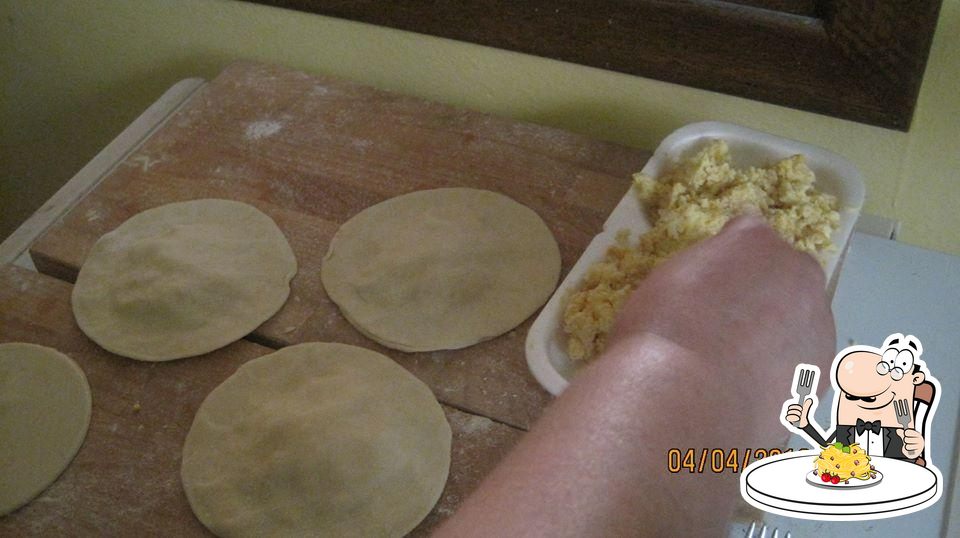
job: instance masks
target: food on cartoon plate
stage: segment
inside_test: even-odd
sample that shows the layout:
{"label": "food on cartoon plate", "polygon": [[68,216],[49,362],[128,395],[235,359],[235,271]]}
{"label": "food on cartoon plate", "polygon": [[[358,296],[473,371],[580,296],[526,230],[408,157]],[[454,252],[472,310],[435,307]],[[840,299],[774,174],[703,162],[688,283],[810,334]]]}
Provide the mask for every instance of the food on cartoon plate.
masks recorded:
{"label": "food on cartoon plate", "polygon": [[821,452],[814,462],[815,470],[811,473],[820,480],[826,486],[850,485],[857,486],[866,481],[878,481],[882,476],[875,468],[870,457],[857,443],[845,445],[839,441],[822,448]]}

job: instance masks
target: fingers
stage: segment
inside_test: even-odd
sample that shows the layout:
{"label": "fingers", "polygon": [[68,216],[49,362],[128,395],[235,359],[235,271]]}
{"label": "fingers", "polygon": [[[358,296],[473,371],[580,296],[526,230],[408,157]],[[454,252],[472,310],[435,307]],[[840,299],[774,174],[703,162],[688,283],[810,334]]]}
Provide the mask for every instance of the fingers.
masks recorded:
{"label": "fingers", "polygon": [[897,429],[896,431],[898,435],[903,441],[903,454],[909,458],[914,458],[918,456],[922,453],[924,446],[923,436],[916,429]]}
{"label": "fingers", "polygon": [[917,430],[913,429],[907,429],[899,428],[895,430],[899,436],[906,442],[917,442],[917,440],[922,440],[922,436]]}
{"label": "fingers", "polygon": [[736,236],[747,237],[752,246],[760,246],[769,250],[768,255],[775,253],[801,258],[813,263],[816,267],[816,272],[823,273],[822,269],[812,256],[801,252],[791,247],[760,214],[748,211],[741,215],[728,220],[717,236],[725,239]]}
{"label": "fingers", "polygon": [[911,429],[906,430],[897,430],[904,442],[904,446],[910,449],[922,450],[924,443],[923,437],[917,430]]}
{"label": "fingers", "polygon": [[805,417],[808,415],[813,401],[809,398],[804,400],[803,405],[797,404],[790,404],[787,408],[787,413],[794,414],[799,417],[801,416]]}
{"label": "fingers", "polygon": [[766,223],[761,214],[754,208],[745,208],[745,211],[740,215],[732,218],[727,221],[722,228],[721,233],[728,233],[740,230],[756,227],[764,228]]}
{"label": "fingers", "polygon": [[788,406],[785,416],[786,421],[801,428],[805,427],[807,423],[806,417],[809,409],[811,400],[809,399],[805,401],[803,406],[796,404],[792,404]]}

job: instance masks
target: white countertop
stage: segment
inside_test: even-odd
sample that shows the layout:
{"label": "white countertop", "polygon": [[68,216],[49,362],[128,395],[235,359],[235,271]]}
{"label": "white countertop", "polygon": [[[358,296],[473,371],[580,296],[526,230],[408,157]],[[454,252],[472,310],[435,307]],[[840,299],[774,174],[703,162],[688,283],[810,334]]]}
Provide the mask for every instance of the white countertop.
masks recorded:
{"label": "white countertop", "polygon": [[[888,335],[897,332],[915,335],[922,341],[924,351],[922,358],[941,385],[939,406],[933,418],[930,435],[932,461],[940,470],[944,479],[944,491],[939,501],[925,510],[900,517],[873,521],[843,522],[811,521],[766,514],[763,521],[771,528],[779,528],[781,538],[789,530],[792,537],[847,538],[855,536],[911,538],[960,535],[960,495],[954,494],[960,482],[957,475],[960,416],[960,268],[960,258],[861,233],[855,233],[845,261],[833,307],[837,328],[837,350],[856,344],[880,346]],[[817,422],[825,426],[830,424],[831,405],[820,405],[815,415]],[[799,436],[792,436],[789,446],[796,448],[808,446]],[[737,526],[730,536],[746,536],[745,528]],[[831,388],[820,402],[833,402],[833,392]]]}

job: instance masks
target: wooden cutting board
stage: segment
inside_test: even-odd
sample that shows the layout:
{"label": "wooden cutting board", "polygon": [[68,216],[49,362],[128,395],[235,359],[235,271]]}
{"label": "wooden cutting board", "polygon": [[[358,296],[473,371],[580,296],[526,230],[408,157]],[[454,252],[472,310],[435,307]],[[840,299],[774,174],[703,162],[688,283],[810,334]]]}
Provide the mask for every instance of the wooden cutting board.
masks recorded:
{"label": "wooden cutting board", "polygon": [[[90,428],[77,457],[55,483],[26,506],[0,519],[0,536],[212,536],[193,515],[181,487],[179,471],[182,446],[197,409],[205,396],[244,363],[274,350],[243,340],[204,356],[162,363],[143,363],[107,353],[83,335],[74,321],[69,303],[71,284],[10,265],[0,267],[0,342],[30,342],[55,348],[73,358],[83,369],[91,386],[93,406]],[[411,536],[423,536],[452,513],[517,440],[523,431],[484,418],[444,406],[453,434],[450,475],[440,501]]]}
{"label": "wooden cutting board", "polygon": [[429,385],[442,403],[524,429],[539,415],[550,397],[530,375],[525,363],[524,341],[531,319],[506,335],[462,350],[425,353],[406,353],[385,349],[361,335],[342,316],[324,292],[319,277],[321,259],[339,225],[364,208],[403,193],[435,187],[464,186],[498,191],[534,209],[545,221],[559,242],[565,275],[629,186],[631,173],[640,169],[650,153],[594,140],[560,130],[508,120],[270,65],[237,63],[230,66],[127,158],[30,250],[39,271],[72,282],[90,247],[100,236],[142,210],[170,202],[209,197],[229,198],[252,204],[272,217],[288,237],[300,264],[289,301],[280,312],[257,329],[248,339],[273,348],[308,341],[329,341],[360,345],[389,355]]}
{"label": "wooden cutting board", "polygon": [[[454,432],[451,474],[440,502],[413,535],[425,535],[456,508],[542,411],[550,398],[529,375],[524,358],[524,339],[531,319],[508,334],[463,350],[428,353],[405,353],[386,349],[369,340],[350,326],[325,294],[319,279],[320,262],[337,227],[361,209],[400,194],[426,188],[465,186],[499,191],[536,210],[559,240],[565,274],[629,186],[631,173],[641,168],[649,153],[535,125],[525,124],[268,65],[239,63],[231,65],[104,177],[101,183],[33,245],[30,252],[40,274],[9,266],[0,268],[0,341],[26,341],[54,347],[73,357],[86,372],[93,391],[94,408],[90,431],[75,461],[42,496],[0,521],[0,535],[199,535],[207,533],[191,513],[179,484],[179,452],[197,407],[209,392],[246,361],[286,345],[310,341],[332,341],[359,345],[385,353],[428,384],[443,405]],[[115,356],[99,348],[79,331],[69,309],[70,285],[91,246],[102,235],[140,211],[166,203],[208,197],[235,199],[254,205],[272,217],[288,237],[300,265],[285,307],[246,339],[204,356],[165,363],[144,363]]]}

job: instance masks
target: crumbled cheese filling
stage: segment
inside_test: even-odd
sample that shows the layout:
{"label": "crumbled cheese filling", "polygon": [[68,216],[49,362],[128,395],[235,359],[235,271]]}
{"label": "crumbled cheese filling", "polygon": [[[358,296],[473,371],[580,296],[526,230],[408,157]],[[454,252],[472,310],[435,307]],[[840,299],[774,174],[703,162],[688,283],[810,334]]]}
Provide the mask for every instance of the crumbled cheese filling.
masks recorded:
{"label": "crumbled cheese filling", "polygon": [[678,251],[718,232],[729,219],[748,210],[759,211],[779,234],[796,248],[814,255],[823,263],[822,254],[832,249],[831,236],[839,222],[836,198],[814,189],[815,175],[807,166],[803,155],[794,155],[768,167],[737,169],[731,165],[728,145],[723,140],[712,142],[693,157],[668,171],[658,180],[639,173],[634,175],[634,187],[654,226],[631,245],[629,230],[621,230],[603,260],[597,262],[588,270],[578,291],[570,296],[564,313],[563,328],[568,337],[568,355],[576,360],[590,359],[602,351],[618,310],[630,292],[656,265]]}

